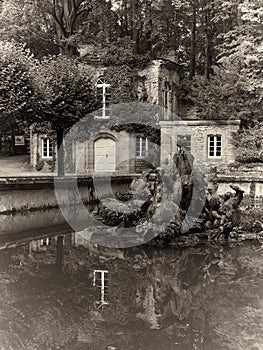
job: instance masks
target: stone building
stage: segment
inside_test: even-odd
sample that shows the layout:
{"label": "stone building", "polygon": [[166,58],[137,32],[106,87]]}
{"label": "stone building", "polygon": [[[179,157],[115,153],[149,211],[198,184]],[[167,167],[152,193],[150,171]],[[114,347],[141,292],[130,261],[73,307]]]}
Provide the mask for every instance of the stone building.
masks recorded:
{"label": "stone building", "polygon": [[[80,64],[80,69],[92,76],[97,96],[101,103],[101,108],[96,111],[95,119],[107,120],[112,118],[112,105],[124,102],[133,102],[148,103],[159,107],[158,119],[169,120],[169,115],[177,113],[177,94],[179,87],[179,81],[180,67],[175,63],[166,59],[157,59],[149,61],[140,68],[131,68],[132,73],[129,81],[122,66],[105,65],[101,59],[103,55],[92,47],[87,47],[81,51]],[[139,173],[148,167],[150,163],[156,167],[160,165],[160,155],[143,130],[128,130],[113,131],[106,127],[86,142],[76,140],[72,147],[73,158],[70,160],[74,162],[75,171],[82,174],[107,173],[125,174],[130,173]],[[45,132],[36,132],[32,127],[31,134],[31,166],[39,170],[51,169],[54,164],[55,150],[54,143]]]}
{"label": "stone building", "polygon": [[161,165],[165,167],[169,161],[167,154],[172,155],[177,151],[178,145],[190,152],[194,156],[196,164],[205,165],[209,171],[215,166],[227,166],[230,164],[235,162],[235,149],[232,143],[232,134],[238,131],[240,124],[240,120],[175,120],[173,121],[160,121],[161,131],[161,148],[163,151],[161,155]]}
{"label": "stone building", "polygon": [[[177,150],[179,145],[194,155],[196,163],[207,166],[207,171],[219,166],[223,167],[235,162],[234,146],[231,141],[233,132],[239,130],[240,120],[202,120],[195,118],[194,114],[186,116],[187,120],[181,120],[178,116],[178,97],[180,86],[180,66],[168,59],[160,58],[146,62],[142,65],[133,64],[129,69],[124,65],[115,63],[109,64],[105,58],[105,53],[93,46],[86,46],[80,50],[79,65],[84,74],[89,74],[92,78],[97,97],[101,107],[94,114],[95,119],[105,121],[105,128],[102,128],[88,140],[75,140],[72,145],[71,163],[73,164],[73,172],[80,174],[108,173],[117,174],[127,174],[140,173],[152,164],[155,168],[159,166],[166,167],[172,160],[172,156]],[[116,130],[108,128],[106,121],[110,120],[115,117],[113,110],[117,103],[129,103],[133,101],[147,104],[157,107],[157,116],[152,116],[160,123],[155,127],[160,130],[158,135],[160,147],[156,146],[143,127],[139,130],[135,128],[122,129]],[[54,143],[43,130],[36,132],[31,129],[31,165],[38,170],[52,168],[56,157]],[[131,117],[129,123],[133,122]]]}
{"label": "stone building", "polygon": [[192,120],[180,120],[160,121],[161,133],[161,165],[163,168],[171,166],[173,162],[172,156],[178,149],[178,145],[190,152],[194,157],[194,169],[201,172],[209,181],[211,186],[213,182],[217,182],[217,192],[221,194],[228,192],[230,189],[230,184],[238,185],[245,193],[245,197],[243,201],[243,206],[260,206],[262,202],[263,190],[263,179],[262,181],[263,168],[261,164],[241,164],[236,162],[236,149],[232,142],[233,137],[233,133],[238,131],[240,126],[240,120]]}

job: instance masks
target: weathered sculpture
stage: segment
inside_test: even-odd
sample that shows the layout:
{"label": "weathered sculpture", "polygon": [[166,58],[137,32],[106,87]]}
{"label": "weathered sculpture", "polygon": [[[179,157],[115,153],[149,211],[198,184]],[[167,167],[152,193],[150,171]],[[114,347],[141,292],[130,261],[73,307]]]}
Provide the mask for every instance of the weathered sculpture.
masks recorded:
{"label": "weathered sculpture", "polygon": [[[136,232],[144,238],[144,242],[150,240],[154,244],[161,245],[169,243],[182,235],[182,225],[185,219],[192,201],[194,184],[193,177],[193,169],[194,157],[188,152],[178,145],[178,150],[174,155],[173,159],[176,168],[175,173],[170,176],[164,175],[160,169],[150,169],[142,174],[141,180],[137,180],[137,186],[135,192],[133,192],[133,199],[141,200],[140,210],[128,213],[111,209],[99,201],[93,214],[105,224],[119,228],[119,234],[121,235],[121,228],[134,227],[144,222],[143,231],[139,228]],[[231,186],[235,193],[228,192],[222,196],[217,195],[212,189],[208,189],[204,207],[199,217],[184,235],[185,236],[193,234],[206,239],[217,239],[222,236],[227,239],[229,235],[238,222],[239,206],[243,198],[243,191],[237,186]],[[166,214],[162,212],[158,215],[163,215],[163,221],[165,228],[156,238],[154,232],[156,228],[155,224],[150,223],[151,218],[161,205],[162,200],[169,202],[169,210],[173,212],[172,219],[166,222]],[[175,182],[180,187],[179,196],[176,195]],[[164,194],[164,186],[167,190]]]}
{"label": "weathered sculpture", "polygon": [[222,235],[226,240],[229,236],[229,235],[233,229],[238,223],[239,210],[239,206],[243,198],[244,191],[237,186],[231,185],[230,186],[236,193],[227,192],[226,194],[220,196],[215,193],[209,188],[207,197],[206,204],[203,210],[200,218],[198,222],[199,226],[197,230],[196,225],[193,230],[193,231],[197,232],[204,231],[210,239],[214,239],[218,238]]}

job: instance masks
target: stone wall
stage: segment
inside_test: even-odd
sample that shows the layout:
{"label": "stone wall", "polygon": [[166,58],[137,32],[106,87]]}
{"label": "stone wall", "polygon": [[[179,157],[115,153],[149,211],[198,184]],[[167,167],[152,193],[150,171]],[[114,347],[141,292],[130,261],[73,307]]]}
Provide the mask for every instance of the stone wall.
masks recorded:
{"label": "stone wall", "polygon": [[[15,211],[23,211],[57,207],[57,200],[54,188],[54,179],[51,177],[44,177],[42,176],[38,178],[12,178],[3,179],[0,183],[0,193],[1,197],[0,208],[0,213]],[[129,192],[130,185],[133,179],[137,175],[129,176],[112,176],[110,179],[103,176],[96,178],[96,192],[100,195],[100,199],[109,196],[107,195]],[[80,177],[78,180],[78,189],[81,199],[88,202],[92,202],[94,199],[91,189],[93,181],[91,177]],[[76,194],[74,191],[74,187],[71,183],[72,181],[76,182],[76,179],[71,177],[66,177],[61,183],[61,189],[65,203],[69,205],[68,200],[71,204],[74,203]]]}
{"label": "stone wall", "polygon": [[[178,135],[191,135],[191,152],[195,158],[195,164],[199,164],[204,171],[204,165],[210,171],[214,166],[221,165],[227,165],[233,163],[235,160],[235,150],[231,141],[232,139],[232,133],[237,131],[239,129],[240,121],[236,120],[231,120],[227,121],[223,120],[179,120],[175,121],[164,121],[160,122],[161,130],[161,166],[165,167],[168,163],[173,162],[172,157],[177,151],[177,147]],[[210,158],[208,155],[208,135],[222,135],[222,157]]]}
{"label": "stone wall", "polygon": [[168,110],[164,111],[164,115],[160,117],[161,121],[163,119],[169,118],[169,120],[173,120],[179,112],[178,109],[178,102],[179,80],[180,80],[177,66],[171,62],[163,61],[160,66],[159,79],[159,99],[158,103],[160,106],[164,106],[164,92],[166,89],[165,84],[167,83],[169,84],[168,97]]}
{"label": "stone wall", "polygon": [[95,157],[94,148],[94,142],[101,138],[110,138],[115,141],[116,149],[116,173],[121,174],[127,174],[134,171],[130,168],[129,159],[134,155],[135,149],[135,140],[133,143],[130,134],[125,131],[116,132],[109,130],[105,129],[100,133],[96,135],[88,142],[80,143],[75,146],[75,153],[74,158],[76,159],[77,169],[77,174],[93,174],[94,170]]}
{"label": "stone wall", "polygon": [[147,102],[148,102],[152,104],[158,104],[159,96],[159,68],[160,64],[158,60],[155,60],[146,68],[138,72],[139,77],[145,77],[144,85],[146,90],[147,96]]}
{"label": "stone wall", "polygon": [[234,184],[239,186],[244,192],[245,198],[243,201],[243,205],[253,205],[257,202],[263,204],[263,165],[257,164],[259,165],[254,165],[254,168],[250,168],[242,164],[239,168],[232,167],[234,166],[229,166],[227,170],[223,171],[219,166],[216,173],[215,180],[218,185],[218,193],[224,193],[230,190],[230,184]]}
{"label": "stone wall", "polygon": [[[118,132],[107,129],[105,129],[86,142],[77,142],[72,145],[72,155],[68,155],[65,148],[65,172],[68,174],[72,174],[76,172],[78,174],[88,174],[92,175],[94,173],[95,159],[94,142],[102,138],[110,138],[115,142],[116,154],[116,170],[112,173],[119,174],[128,174],[139,173],[149,168],[146,164],[147,159],[141,158],[140,159],[136,158],[136,136],[143,136],[143,133],[137,134],[133,132],[120,131]],[[42,158],[41,139],[47,136],[43,134],[33,133],[31,135],[31,166],[35,169],[42,171],[44,170],[50,171],[50,163],[52,162],[52,158]],[[151,156],[149,160],[155,167],[159,167],[159,153],[152,149],[153,145],[149,142],[149,153]],[[43,161],[43,167],[39,170],[39,164]]]}
{"label": "stone wall", "polygon": [[[150,65],[146,68],[138,72],[138,76],[145,77],[145,81],[144,83],[147,94],[147,102],[152,104],[156,104],[160,106],[164,106],[163,93],[166,90],[165,83],[169,83],[170,89],[168,95],[168,110],[165,112],[170,113],[177,114],[178,110],[177,94],[179,86],[179,79],[178,66],[174,63],[168,60],[162,59],[157,60],[153,60]],[[164,114],[159,116],[160,119],[164,119]]]}
{"label": "stone wall", "polygon": [[45,135],[47,134],[34,132],[31,129],[30,136],[30,164],[34,170],[35,169],[36,169],[40,171],[49,171],[47,172],[53,171],[54,164],[54,160],[56,157],[56,147],[53,147],[54,158],[52,157],[42,157],[42,138],[46,138],[49,136]]}

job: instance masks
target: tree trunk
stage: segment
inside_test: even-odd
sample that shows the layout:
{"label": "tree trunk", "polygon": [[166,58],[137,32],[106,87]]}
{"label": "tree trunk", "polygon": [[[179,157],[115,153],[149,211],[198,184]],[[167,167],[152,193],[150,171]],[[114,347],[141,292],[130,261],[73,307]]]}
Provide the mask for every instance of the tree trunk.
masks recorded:
{"label": "tree trunk", "polygon": [[209,35],[208,31],[206,28],[205,39],[205,75],[208,80],[210,76],[210,50]]}
{"label": "tree trunk", "polygon": [[128,16],[129,18],[128,7],[127,0],[124,0],[122,4],[123,15],[122,18],[122,26],[121,26],[123,29],[123,33],[125,36],[129,36],[129,23]]}
{"label": "tree trunk", "polygon": [[11,155],[16,155],[15,142],[14,128],[14,124],[12,122],[11,125]]}
{"label": "tree trunk", "polygon": [[72,40],[72,36],[74,35],[76,19],[77,19],[77,12],[80,5],[75,6],[75,1],[71,0],[64,0],[62,4],[54,0],[53,3],[53,8],[52,15],[54,20],[56,32],[57,39],[57,43],[59,47],[60,54],[62,54],[70,57],[78,54],[77,49]]}
{"label": "tree trunk", "polygon": [[63,176],[65,175],[64,168],[64,154],[63,135],[63,130],[62,128],[58,128],[57,130],[56,128],[57,142],[57,175],[59,176]]}
{"label": "tree trunk", "polygon": [[213,26],[212,19],[215,11],[214,10],[214,5],[213,1],[211,1],[210,8],[206,10],[205,19],[205,29],[204,27],[205,35],[205,75],[207,79],[209,79],[211,74],[212,74],[213,52]]}
{"label": "tree trunk", "polygon": [[243,25],[242,14],[239,6],[240,6],[241,1],[239,0],[236,3],[236,22],[238,26],[242,26]]}
{"label": "tree trunk", "polygon": [[139,40],[138,21],[138,0],[132,0],[132,19],[131,36],[134,43],[134,54],[139,54]]}
{"label": "tree trunk", "polygon": [[192,5],[192,21],[191,40],[191,51],[190,70],[190,79],[193,79],[195,75],[196,67],[196,5],[195,0]]}

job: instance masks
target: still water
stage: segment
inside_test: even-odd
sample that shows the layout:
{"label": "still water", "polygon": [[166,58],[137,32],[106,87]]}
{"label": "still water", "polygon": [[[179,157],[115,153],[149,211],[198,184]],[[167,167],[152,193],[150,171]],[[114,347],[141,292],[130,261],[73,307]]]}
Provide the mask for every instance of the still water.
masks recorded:
{"label": "still water", "polygon": [[2,245],[0,252],[0,349],[6,350],[10,349],[43,350],[47,349],[90,350],[180,350],[196,349],[225,350],[252,350],[263,349],[263,258],[263,251],[261,243],[241,243],[221,245],[214,243],[182,248],[172,247],[164,249],[149,247],[138,247],[126,249],[112,249],[91,245],[84,233],[71,233],[57,236],[51,233],[38,239],[27,239],[8,248]]}

